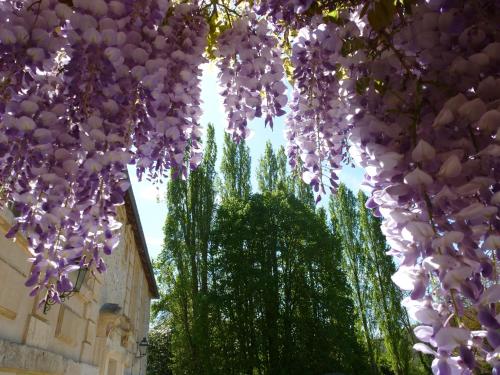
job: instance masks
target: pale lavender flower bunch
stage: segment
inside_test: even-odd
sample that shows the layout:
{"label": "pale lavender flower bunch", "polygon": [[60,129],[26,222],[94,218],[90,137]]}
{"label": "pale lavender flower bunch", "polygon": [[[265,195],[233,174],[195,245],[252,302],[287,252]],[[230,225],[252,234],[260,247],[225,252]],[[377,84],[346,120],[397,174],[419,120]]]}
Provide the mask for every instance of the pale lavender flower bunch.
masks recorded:
{"label": "pale lavender flower bunch", "polygon": [[[479,366],[492,366],[494,375],[500,371],[500,322],[497,314],[500,297],[497,262],[500,258],[500,223],[498,209],[500,202],[500,132],[500,37],[497,27],[485,21],[481,9],[466,1],[417,3],[409,23],[397,27],[393,36],[394,48],[383,52],[381,57],[353,72],[352,77],[358,78],[361,71],[384,83],[383,93],[374,85],[367,88],[365,94],[350,101],[354,125],[350,138],[353,156],[367,173],[366,184],[373,191],[367,205],[383,218],[383,231],[391,248],[389,253],[397,258],[399,269],[393,277],[394,282],[410,295],[404,302],[412,318],[422,324],[415,328],[415,334],[423,343],[415,344],[415,349],[436,356],[432,366],[435,374],[470,374]],[[493,20],[499,16],[497,8]]]}
{"label": "pale lavender flower bunch", "polygon": [[284,108],[287,104],[286,87],[282,80],[284,79],[284,69],[277,38],[272,35],[271,25],[264,19],[258,19],[255,13],[250,11],[245,15],[235,21],[231,28],[221,34],[218,40],[217,52],[220,83],[224,100],[224,105],[228,118],[226,131],[230,133],[235,141],[247,138],[250,134],[247,127],[249,121],[256,117],[264,117],[266,125],[273,126],[273,118],[284,115]]}
{"label": "pale lavender flower bunch", "polygon": [[11,238],[20,229],[27,235],[33,257],[31,274],[26,284],[34,287],[31,294],[36,294],[41,286],[46,286],[49,298],[57,300],[59,293],[71,287],[67,274],[79,266],[73,264],[73,257],[64,258],[60,255],[64,250],[59,239],[63,236],[69,240],[71,236],[65,231],[72,232],[79,218],[71,208],[73,204],[72,186],[67,177],[75,172],[70,160],[65,160],[65,154],[75,141],[68,130],[69,124],[62,118],[68,109],[59,96],[63,81],[55,74],[61,66],[58,61],[63,52],[64,38],[59,34],[54,35],[54,30],[64,25],[56,13],[57,1],[47,1],[39,4],[35,11],[27,10],[28,4],[20,2],[7,2],[2,4],[2,17],[5,21],[0,28],[1,74],[1,86],[2,107],[0,113],[1,133],[0,146],[2,193],[4,201],[16,201],[15,209],[19,212],[18,220],[6,236]]}
{"label": "pale lavender flower bunch", "polygon": [[[355,25],[351,23],[341,28],[333,24],[324,24],[320,18],[313,19],[310,25],[300,30],[292,45],[292,63],[294,67],[294,76],[293,101],[291,105],[291,112],[287,119],[285,132],[288,143],[287,148],[288,154],[292,167],[301,166],[303,179],[306,183],[310,184],[319,192],[324,192],[324,180],[329,181],[330,188],[336,188],[338,180],[337,172],[341,167],[341,163],[346,151],[346,136],[351,126],[349,114],[345,103],[353,95],[341,79],[343,66],[341,63],[346,61],[341,52],[343,41],[347,34],[359,35],[359,31]],[[323,176],[326,168],[328,177]]]}
{"label": "pale lavender flower bunch", "polygon": [[[304,179],[315,186],[322,184],[322,161],[338,163],[349,145],[352,155],[366,170],[366,186],[373,190],[367,205],[384,218],[383,229],[400,268],[393,278],[397,285],[411,294],[404,302],[412,318],[422,324],[415,328],[415,334],[423,343],[415,345],[415,349],[434,355],[433,370],[436,374],[468,374],[478,367],[491,366],[495,374],[499,371],[500,329],[497,306],[500,299],[497,262],[500,256],[499,187],[500,72],[498,66],[500,55],[499,34],[494,22],[484,22],[484,10],[467,2],[432,1],[418,3],[405,24],[394,25],[391,39],[380,45],[380,52],[373,60],[364,56],[362,50],[352,53],[341,53],[333,48],[337,37],[343,45],[353,36],[369,43],[373,33],[367,21],[362,19],[338,29],[332,25],[312,25],[300,31],[294,42],[292,58],[295,82],[292,111],[287,122],[288,151],[293,165],[301,164]],[[318,90],[318,82],[327,82],[322,90]],[[498,8],[491,18],[498,20]]]}
{"label": "pale lavender flower bunch", "polygon": [[[72,8],[56,1],[2,3],[1,10],[5,20],[0,30],[2,110],[1,115],[2,131],[0,139],[1,177],[3,201],[15,201],[16,223],[6,236],[13,237],[19,229],[28,239],[33,265],[26,285],[32,288],[32,296],[45,288],[45,296],[41,301],[59,302],[59,294],[73,289],[67,274],[83,266],[102,272],[106,269],[102,254],[108,254],[118,245],[120,225],[116,218],[116,205],[124,203],[124,195],[129,185],[125,166],[133,161],[132,143],[139,97],[139,84],[132,71],[139,64],[144,64],[145,43],[141,34],[150,21],[138,2],[99,1],[75,1]],[[141,5],[151,10],[150,17],[158,17],[149,1]]]}
{"label": "pale lavender flower bunch", "polygon": [[166,24],[160,27],[157,34],[149,41],[153,47],[152,54],[145,63],[145,67],[140,73],[141,85],[147,104],[146,110],[148,115],[143,124],[137,127],[137,136],[144,140],[138,148],[137,167],[141,174],[143,170],[148,170],[151,178],[166,177],[168,170],[173,169],[176,174],[186,178],[185,152],[189,145],[191,168],[195,168],[201,160],[202,151],[201,142],[201,130],[199,123],[201,112],[200,86],[201,72],[200,65],[207,61],[203,56],[207,43],[208,25],[195,5],[181,4],[173,8],[173,12],[166,20]]}

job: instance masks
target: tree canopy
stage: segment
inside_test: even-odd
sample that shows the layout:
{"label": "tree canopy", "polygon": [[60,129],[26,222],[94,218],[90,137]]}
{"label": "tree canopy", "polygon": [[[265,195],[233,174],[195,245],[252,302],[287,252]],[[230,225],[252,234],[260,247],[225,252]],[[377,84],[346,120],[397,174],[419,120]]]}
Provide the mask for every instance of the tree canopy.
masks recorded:
{"label": "tree canopy", "polygon": [[[241,195],[238,189],[226,190],[228,180],[236,186],[250,186],[249,175],[238,171],[251,169],[250,159],[245,156],[246,166],[233,162],[236,144],[226,138],[223,151],[221,178],[216,207],[205,216],[191,214],[205,204],[194,205],[190,203],[195,192],[197,202],[213,202],[212,189],[198,190],[200,175],[206,174],[206,165],[213,165],[217,155],[211,153],[211,161],[206,157],[197,170],[189,175],[187,181],[171,180],[168,189],[164,247],[156,265],[162,297],[154,306],[153,331],[156,339],[160,332],[168,332],[166,348],[155,347],[149,371],[153,374],[164,362],[174,374],[322,374],[336,372],[347,374],[424,374],[424,366],[412,360],[411,349],[413,335],[409,321],[400,304],[400,295],[390,278],[395,266],[385,254],[386,244],[380,233],[380,223],[364,209],[365,196],[360,195],[359,201],[342,186],[331,206],[334,225],[329,225],[326,211],[315,207],[311,187],[306,185],[283,164],[278,162],[284,153],[282,147],[276,154],[269,142],[256,168],[260,192]],[[197,238],[204,234],[186,228],[208,227],[208,241],[201,244]],[[358,268],[352,266],[352,258],[363,259]],[[213,143],[213,132],[210,126],[208,144]],[[343,228],[351,228],[352,237],[348,237]],[[368,256],[375,259],[372,266],[367,261]],[[360,285],[353,275],[363,280]],[[349,219],[351,227],[343,224]],[[213,178],[206,183],[213,186]]]}

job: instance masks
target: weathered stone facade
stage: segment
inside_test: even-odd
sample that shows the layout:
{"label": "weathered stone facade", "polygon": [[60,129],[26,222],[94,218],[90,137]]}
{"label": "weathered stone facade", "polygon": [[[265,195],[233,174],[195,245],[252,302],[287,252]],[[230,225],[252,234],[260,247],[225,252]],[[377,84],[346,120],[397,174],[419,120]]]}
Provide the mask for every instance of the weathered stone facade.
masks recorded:
{"label": "weathered stone facade", "polygon": [[[137,343],[147,336],[151,299],[156,298],[158,293],[132,192],[127,197],[125,206],[120,208],[119,217],[123,224],[120,245],[107,260],[108,272],[102,275],[87,275],[80,292],[76,293],[62,305],[55,305],[45,314],[37,306],[38,300],[28,296],[29,290],[23,285],[31,265],[27,262],[28,253],[26,240],[19,235],[14,243],[0,234],[0,375],[24,374],[35,375],[133,375],[145,374],[146,357],[138,358]],[[12,221],[11,212],[2,212],[0,216],[0,232],[6,233]]]}

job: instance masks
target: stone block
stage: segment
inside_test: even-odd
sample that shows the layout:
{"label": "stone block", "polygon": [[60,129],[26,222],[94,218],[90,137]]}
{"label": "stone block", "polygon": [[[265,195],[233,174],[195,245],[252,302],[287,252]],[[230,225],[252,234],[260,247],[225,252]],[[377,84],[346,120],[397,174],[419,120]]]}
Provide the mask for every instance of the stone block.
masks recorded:
{"label": "stone block", "polygon": [[24,278],[26,278],[29,271],[30,265],[26,260],[28,256],[28,252],[26,251],[17,244],[6,238],[2,235],[0,238],[0,262],[3,262],[7,264],[16,271]]}
{"label": "stone block", "polygon": [[0,261],[0,285],[9,285],[9,287],[0,287],[0,316],[12,320],[16,318],[20,303],[24,299],[20,296],[23,291],[27,293],[24,286],[24,276],[2,261]]}
{"label": "stone block", "polygon": [[67,375],[81,375],[81,368],[80,363],[75,362],[70,360],[66,362],[65,367],[64,374]]}
{"label": "stone block", "polygon": [[83,321],[77,314],[67,307],[63,305],[60,310],[56,328],[55,333],[55,337],[64,342],[70,346],[75,346],[78,342],[80,337],[79,333],[82,329],[82,325]]}
{"label": "stone block", "polygon": [[26,338],[26,344],[34,347],[43,348],[47,348],[50,339],[52,330],[49,324],[48,324],[34,315],[30,315],[29,320]]}
{"label": "stone block", "polygon": [[87,342],[84,342],[82,345],[82,349],[80,359],[81,362],[89,363],[93,363],[93,348],[91,344]]}
{"label": "stone block", "polygon": [[99,313],[99,305],[95,302],[90,302],[85,305],[85,309],[84,318],[93,321],[94,323],[97,322]]}
{"label": "stone block", "polygon": [[17,374],[24,374],[34,372],[38,373],[59,374],[63,374],[64,372],[65,362],[62,356],[43,350],[29,346],[21,345],[0,339],[0,368],[15,369]]}
{"label": "stone block", "polygon": [[88,364],[82,363],[80,365],[80,375],[98,375],[99,371],[100,370],[96,367]]}
{"label": "stone block", "polygon": [[88,321],[85,338],[85,341],[89,343],[93,343],[95,339],[96,335],[96,325],[94,322],[90,321]]}
{"label": "stone block", "polygon": [[99,375],[99,369],[91,364],[81,363],[68,359],[60,355],[52,352],[14,343],[0,339],[0,375],[27,374],[76,375]]}
{"label": "stone block", "polygon": [[78,294],[78,297],[83,300],[81,301],[87,302],[92,301],[94,298],[94,293],[93,289],[91,289],[86,285],[84,284]]}
{"label": "stone block", "polygon": [[[21,249],[25,256],[29,254],[28,247],[28,243],[25,237],[19,233],[18,233],[13,240],[8,239],[3,236],[0,242],[0,257],[5,258],[6,254],[8,254],[4,248],[17,247]],[[1,212],[0,215],[0,231],[5,234],[11,227],[13,223],[13,215],[9,218],[6,217],[5,212]],[[21,269],[25,265],[25,261],[21,265]],[[8,258],[12,257],[9,254]]]}
{"label": "stone block", "polygon": [[86,302],[89,302],[81,296],[80,293],[76,293],[72,296],[66,301],[64,305],[69,307],[73,312],[81,317],[83,317],[84,313],[84,307]]}

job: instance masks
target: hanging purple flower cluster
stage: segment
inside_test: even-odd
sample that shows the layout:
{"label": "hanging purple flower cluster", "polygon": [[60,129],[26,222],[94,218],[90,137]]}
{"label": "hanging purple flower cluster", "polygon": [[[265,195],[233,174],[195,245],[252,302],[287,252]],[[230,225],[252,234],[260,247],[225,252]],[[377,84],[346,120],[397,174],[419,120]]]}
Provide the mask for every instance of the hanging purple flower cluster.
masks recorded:
{"label": "hanging purple flower cluster", "polygon": [[136,138],[145,140],[138,143],[138,166],[139,176],[147,169],[151,178],[167,177],[167,171],[171,169],[185,177],[186,171],[184,162],[186,149],[189,145],[191,168],[196,167],[201,160],[202,151],[200,142],[201,130],[198,122],[201,114],[200,85],[201,70],[199,66],[207,60],[202,56],[207,44],[208,25],[201,15],[198,8],[192,5],[182,4],[175,7],[167,20],[167,24],[159,28],[158,33],[152,33],[148,41],[152,47],[152,51],[144,66],[137,69],[135,73],[137,78],[141,80],[141,90],[147,104],[147,115],[136,129]]}
{"label": "hanging purple flower cluster", "polygon": [[[237,141],[248,137],[247,121],[260,116],[272,127],[274,118],[283,115],[287,101],[282,54],[276,34],[285,32],[284,23],[300,29],[293,42],[291,60],[294,70],[293,100],[285,128],[291,165],[302,170],[303,178],[321,194],[325,180],[335,189],[338,169],[349,153],[366,171],[366,186],[373,190],[367,205],[384,218],[383,230],[400,267],[393,280],[410,295],[404,302],[412,318],[421,323],[414,332],[422,342],[414,348],[434,355],[434,374],[469,374],[479,366],[489,366],[500,374],[500,289],[497,263],[500,259],[500,57],[499,8],[491,1],[440,0],[416,1],[410,14],[374,31],[370,18],[380,2],[358,9],[355,13],[339,12],[339,24],[325,23],[325,17],[296,17],[316,7],[311,0],[276,1],[265,0],[257,4],[257,13],[248,11],[218,37],[216,54],[228,122],[227,129]],[[185,159],[187,155],[193,168],[200,162],[200,79],[209,30],[205,13],[194,4],[178,4],[169,9],[168,0],[73,0],[71,7],[56,0],[0,0],[0,200],[13,203],[17,217],[7,237],[14,237],[19,230],[28,239],[33,265],[26,285],[32,288],[32,295],[44,292],[42,301],[59,302],[59,295],[72,289],[68,274],[82,266],[105,271],[102,254],[108,254],[117,246],[120,225],[116,219],[116,206],[122,204],[128,184],[126,165],[135,163],[138,175],[155,180],[165,177],[170,168],[183,177],[186,173]]]}
{"label": "hanging purple flower cluster", "polygon": [[302,14],[308,10],[314,2],[314,0],[290,0],[286,1],[280,0],[262,0],[256,5],[257,10],[257,14],[266,16],[272,18],[275,22],[280,20],[284,20],[289,23],[295,21],[297,16]]}
{"label": "hanging purple flower cluster", "polygon": [[231,28],[221,34],[218,40],[217,56],[219,60],[217,65],[220,70],[219,76],[225,108],[228,116],[227,130],[236,141],[247,138],[249,134],[247,127],[248,121],[256,117],[264,117],[266,125],[273,126],[273,117],[285,115],[284,108],[287,102],[286,87],[283,81],[284,77],[284,69],[277,38],[272,35],[270,25],[265,19],[258,19],[254,13],[249,13],[235,21]]}
{"label": "hanging purple flower cluster", "polygon": [[[62,67],[66,43],[58,28],[63,27],[65,22],[59,17],[61,8],[56,1],[37,2],[30,7],[20,2],[2,3],[2,18],[6,20],[1,27],[1,94],[2,98],[0,151],[1,165],[2,193],[4,201],[14,201],[19,215],[15,224],[6,236],[13,237],[19,229],[27,235],[33,256],[33,267],[26,285],[33,287],[32,294],[36,294],[42,285],[47,288],[47,297],[57,301],[59,293],[72,288],[67,274],[78,268],[81,262],[89,262],[81,251],[84,239],[79,235],[89,223],[81,222],[80,199],[75,195],[87,189],[82,179],[76,179],[78,168],[84,169],[86,151],[81,150],[75,131],[67,117],[68,107],[61,94],[65,90],[63,80],[56,74]],[[97,267],[101,266],[98,256],[95,260]]]}
{"label": "hanging purple flower cluster", "polygon": [[[499,19],[498,9],[487,18],[482,7],[463,1],[422,1],[415,5],[405,23],[395,24],[391,31],[381,35],[370,28],[368,19],[359,19],[359,12],[344,16],[342,27],[314,21],[300,31],[293,44],[292,61],[295,81],[292,110],[287,122],[288,152],[293,166],[301,165],[304,181],[321,187],[323,163],[329,162],[331,167],[338,168],[349,146],[352,155],[367,172],[366,185],[374,192],[367,205],[384,218],[383,230],[400,267],[392,279],[411,294],[405,301],[411,317],[423,324],[415,329],[416,337],[434,347],[419,343],[414,348],[434,355],[433,370],[435,374],[471,374],[472,370],[487,363],[496,371],[500,371],[500,324],[497,305],[500,300],[497,262],[500,258],[500,222],[498,210],[500,203],[500,132],[500,36],[495,21]],[[367,47],[379,43],[371,56],[366,56],[363,47],[351,51],[352,41]]]}
{"label": "hanging purple flower cluster", "polygon": [[292,167],[301,166],[304,181],[314,187],[316,191],[324,192],[323,183],[323,171],[326,166],[329,170],[329,179],[331,186],[336,187],[338,178],[336,172],[340,168],[345,150],[345,140],[347,132],[350,128],[350,123],[345,119],[349,112],[345,110],[344,102],[350,98],[350,92],[343,82],[339,80],[343,73],[343,67],[341,63],[346,60],[341,53],[343,41],[347,34],[359,33],[353,22],[341,28],[333,24],[323,24],[320,19],[315,18],[310,25],[301,29],[293,42],[292,51],[292,63],[294,67],[294,81],[293,100],[286,124],[287,151]]}
{"label": "hanging purple flower cluster", "polygon": [[[116,219],[116,206],[124,202],[124,194],[129,186],[126,165],[141,159],[140,172],[147,170],[154,178],[163,168],[177,165],[167,158],[176,150],[180,150],[170,158],[177,160],[179,152],[183,155],[187,141],[198,154],[199,130],[195,129],[199,93],[198,84],[185,74],[200,75],[197,67],[202,61],[206,28],[200,19],[192,18],[191,7],[180,5],[172,15],[173,25],[164,26],[159,32],[155,25],[161,22],[169,4],[147,0],[128,3],[119,1],[74,1],[71,8],[57,1],[44,0],[31,2],[1,2],[0,13],[3,21],[0,27],[0,106],[0,170],[2,202],[15,202],[16,222],[6,236],[13,237],[20,230],[28,239],[33,265],[26,285],[32,288],[32,296],[45,289],[41,303],[59,301],[59,295],[72,289],[68,274],[81,267],[89,267],[101,272],[106,268],[101,254],[109,254],[118,245],[120,224]],[[148,86],[148,73],[155,72],[163,64],[149,58],[176,54],[185,54],[182,71],[171,60],[166,67],[169,75],[166,82],[154,82],[156,86]],[[192,95],[182,100],[190,106],[175,103],[176,112],[160,112],[184,95]],[[191,20],[189,32],[179,32],[183,17]],[[173,120],[159,126],[165,113],[171,114]],[[177,137],[168,134],[181,133],[183,138],[181,146]]]}
{"label": "hanging purple flower cluster", "polygon": [[404,302],[412,318],[422,324],[415,328],[415,334],[423,343],[415,344],[415,349],[436,356],[432,366],[435,374],[472,374],[472,370],[486,363],[493,368],[496,375],[500,370],[500,323],[498,315],[500,289],[497,263],[500,259],[500,222],[498,209],[500,204],[500,35],[496,24],[486,22],[481,8],[467,1],[443,2],[421,2],[413,8],[411,20],[407,24],[396,25],[392,40],[383,45],[381,55],[372,61],[364,61],[358,69],[351,69],[350,81],[359,80],[362,74],[373,79],[362,95],[353,96],[349,103],[354,126],[350,138],[353,155],[366,171],[366,185],[372,189],[372,196],[366,204],[384,218],[383,230],[391,247],[389,253],[397,258],[400,268],[393,277],[394,283],[411,294]]}

